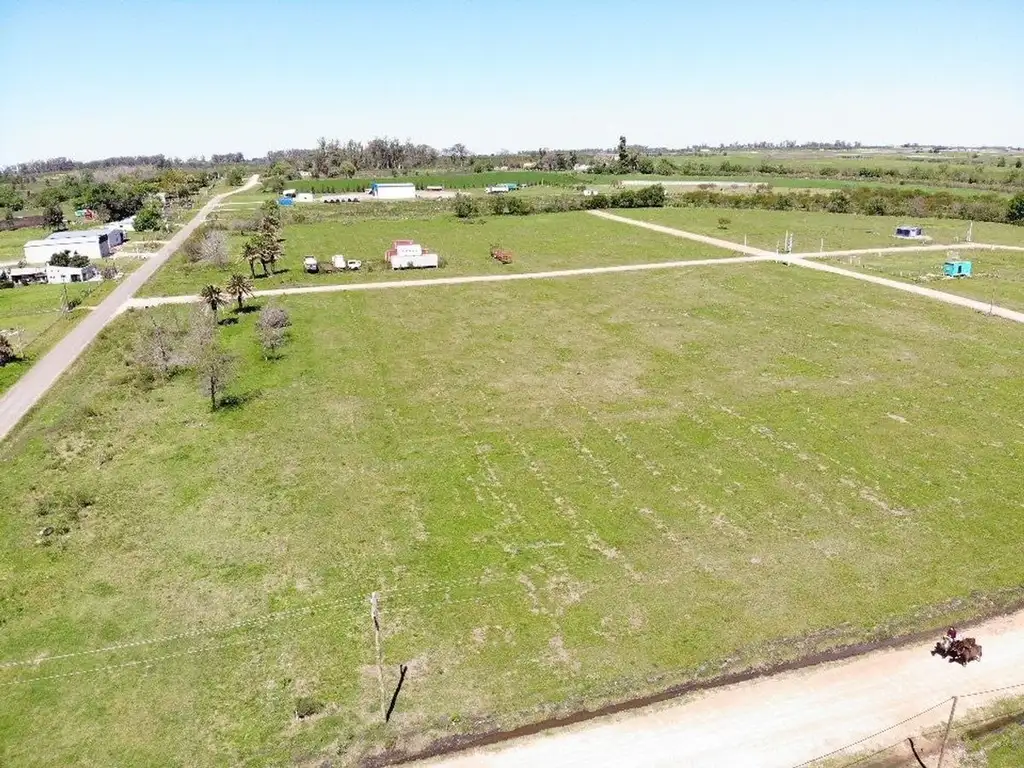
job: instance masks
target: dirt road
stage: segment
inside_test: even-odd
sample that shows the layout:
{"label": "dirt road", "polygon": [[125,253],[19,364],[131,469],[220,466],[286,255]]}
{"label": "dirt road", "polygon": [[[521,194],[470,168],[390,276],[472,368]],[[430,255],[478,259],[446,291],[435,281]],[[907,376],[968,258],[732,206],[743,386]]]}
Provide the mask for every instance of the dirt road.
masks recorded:
{"label": "dirt road", "polygon": [[161,249],[150,256],[138,269],[131,273],[92,311],[47,353],[33,365],[25,375],[0,398],[0,442],[4,439],[24,416],[96,337],[103,328],[151,275],[169,258],[192,232],[225,197],[253,187],[258,183],[258,177],[253,175],[243,187],[214,197],[204,205],[194,218],[174,235]]}
{"label": "dirt road", "polygon": [[[1024,324],[1024,313],[979,301],[908,283],[845,269],[831,265],[809,260],[812,256],[817,258],[862,253],[868,254],[891,251],[900,252],[925,251],[946,249],[950,246],[908,246],[891,249],[879,249],[825,252],[810,254],[779,254],[673,228],[632,219],[600,211],[592,210],[591,214],[607,219],[710,245],[737,250],[753,256],[768,256],[782,263],[839,275],[922,296],[949,304],[968,308]],[[1013,246],[997,246],[981,243],[961,245],[973,249],[1017,249]]]}
{"label": "dirt road", "polygon": [[[775,255],[767,256],[701,259],[550,271],[526,273],[469,276],[380,282],[350,283],[262,290],[253,292],[256,297],[301,294],[329,293],[334,292],[439,286],[552,278],[701,266],[713,266],[774,260]],[[142,308],[170,304],[186,304],[200,301],[197,295],[181,295],[177,296],[134,298],[126,302],[124,308]]]}
{"label": "dirt road", "polygon": [[984,659],[963,668],[929,655],[930,644],[872,653],[853,659],[735,685],[671,702],[485,749],[418,764],[448,768],[533,768],[537,766],[645,768],[664,766],[695,768],[793,768],[865,738],[848,755],[893,744],[942,723],[949,714],[951,696],[958,696],[957,717],[1007,696],[1024,694],[1024,687],[964,696],[1024,682],[1024,616],[1024,612],[973,627],[970,632],[983,645]]}

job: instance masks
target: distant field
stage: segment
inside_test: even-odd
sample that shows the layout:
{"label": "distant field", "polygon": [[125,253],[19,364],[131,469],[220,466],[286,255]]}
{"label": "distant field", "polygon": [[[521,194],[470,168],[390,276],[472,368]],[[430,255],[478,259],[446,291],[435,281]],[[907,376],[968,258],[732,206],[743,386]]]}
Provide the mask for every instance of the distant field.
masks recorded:
{"label": "distant field", "polygon": [[[777,244],[782,245],[786,231],[794,233],[794,251],[799,252],[819,252],[824,239],[824,250],[906,246],[926,244],[949,244],[965,238],[968,227],[968,222],[950,219],[919,219],[815,212],[696,208],[662,208],[616,211],[619,215],[742,243],[746,235],[748,245],[774,251]],[[1024,227],[983,222],[974,224],[974,241],[1024,246]],[[934,239],[929,243],[899,239],[892,236],[897,226],[906,223],[921,224],[926,234]],[[718,224],[722,217],[730,222],[723,228]]]}
{"label": "distant field", "polygon": [[931,288],[1018,310],[1024,312],[1024,252],[980,251],[961,253],[961,257],[972,262],[973,274],[971,278],[946,279],[942,275],[942,267],[946,257],[941,253],[913,253],[855,257],[851,259],[840,259],[836,262],[841,266],[925,285]]}
{"label": "distant field", "polygon": [[[449,216],[428,219],[384,220],[298,224],[285,226],[285,258],[277,275],[257,280],[257,288],[359,281],[416,279],[473,274],[494,274],[591,267],[644,262],[726,257],[737,254],[598,219],[583,212],[525,216],[486,217],[473,221],[461,221]],[[139,295],[153,296],[197,293],[205,283],[222,283],[233,272],[248,274],[250,268],[239,261],[226,269],[189,265],[177,254],[144,286]],[[383,264],[384,253],[395,239],[414,239],[437,251],[448,262],[444,269],[393,271]],[[357,259],[375,271],[335,275],[309,275],[302,270],[302,259],[310,254],[325,262],[338,253]],[[498,244],[514,253],[514,263],[502,266],[489,257],[490,245]],[[231,237],[231,252],[240,254],[244,237]]]}
{"label": "distant field", "polygon": [[[188,373],[155,387],[133,378],[133,312],[110,327],[0,449],[0,661],[31,663],[0,668],[0,760],[6,765],[352,765],[388,744],[413,749],[433,738],[512,725],[900,630],[934,628],[1019,597],[1024,574],[1016,528],[1020,515],[1021,328],[1015,324],[829,275],[765,264],[545,281],[296,297],[279,300],[292,313],[291,341],[280,360],[266,363],[256,346],[251,314],[218,331],[240,362],[234,404],[213,414]],[[384,728],[367,597],[381,591],[385,697],[394,687],[400,662],[410,669],[392,721]],[[321,712],[300,722],[294,712],[304,696]]]}
{"label": "distant field", "polygon": [[385,175],[359,178],[301,179],[288,182],[288,186],[299,191],[311,191],[319,193],[364,191],[375,181],[381,183],[414,183],[419,190],[428,186],[441,185],[448,189],[483,188],[490,185],[508,182],[515,182],[521,184],[540,184],[562,186],[567,186],[586,182],[588,178],[586,174],[579,174],[536,171],[492,171],[480,173],[460,173],[390,177]]}

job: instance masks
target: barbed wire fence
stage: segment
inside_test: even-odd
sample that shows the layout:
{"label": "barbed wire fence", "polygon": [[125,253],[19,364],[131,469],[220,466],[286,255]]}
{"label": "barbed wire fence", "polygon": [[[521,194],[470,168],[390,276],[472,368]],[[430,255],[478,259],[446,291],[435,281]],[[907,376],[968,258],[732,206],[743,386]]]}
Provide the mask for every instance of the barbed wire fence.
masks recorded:
{"label": "barbed wire fence", "polygon": [[[951,696],[897,723],[829,752],[797,765],[792,768],[848,768],[855,766],[883,765],[893,767],[904,764],[931,767],[922,761],[915,741],[925,745],[924,749],[935,768],[950,767],[951,763],[943,761],[950,749],[949,738],[954,728],[959,732],[1005,721],[1008,715],[1004,712],[993,712],[992,708],[998,706],[998,702],[991,702],[991,706],[957,717],[957,709],[961,701],[997,693],[1007,693],[1016,690],[1024,695],[1024,682]],[[879,738],[921,719],[932,712],[948,707],[948,713],[939,724],[932,724],[922,729],[910,727],[899,737],[881,747],[876,747]]]}

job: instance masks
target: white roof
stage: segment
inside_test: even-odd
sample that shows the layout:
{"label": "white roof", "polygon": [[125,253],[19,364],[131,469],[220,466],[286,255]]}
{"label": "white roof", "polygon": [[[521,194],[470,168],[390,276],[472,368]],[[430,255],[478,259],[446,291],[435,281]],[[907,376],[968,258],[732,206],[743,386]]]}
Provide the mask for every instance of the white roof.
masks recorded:
{"label": "white roof", "polygon": [[45,239],[48,240],[90,240],[97,239],[102,235],[107,234],[117,227],[104,227],[100,228],[95,228],[87,230],[74,230],[54,232]]}
{"label": "white roof", "polygon": [[18,276],[23,276],[37,274],[45,274],[45,267],[25,267],[23,268],[12,268],[9,273],[11,277]]}

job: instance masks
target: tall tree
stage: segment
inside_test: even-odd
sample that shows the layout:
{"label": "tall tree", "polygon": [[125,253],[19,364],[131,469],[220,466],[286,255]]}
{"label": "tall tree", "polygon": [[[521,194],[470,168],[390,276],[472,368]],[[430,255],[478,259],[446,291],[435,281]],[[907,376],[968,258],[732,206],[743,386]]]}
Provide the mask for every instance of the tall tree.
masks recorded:
{"label": "tall tree", "polygon": [[225,287],[226,293],[236,299],[238,306],[238,311],[241,312],[244,306],[244,300],[247,296],[251,297],[253,294],[252,282],[247,278],[242,275],[234,274],[228,280]]}

